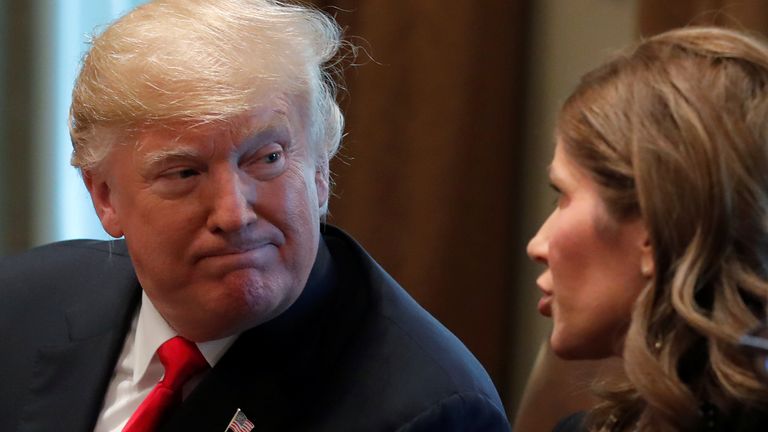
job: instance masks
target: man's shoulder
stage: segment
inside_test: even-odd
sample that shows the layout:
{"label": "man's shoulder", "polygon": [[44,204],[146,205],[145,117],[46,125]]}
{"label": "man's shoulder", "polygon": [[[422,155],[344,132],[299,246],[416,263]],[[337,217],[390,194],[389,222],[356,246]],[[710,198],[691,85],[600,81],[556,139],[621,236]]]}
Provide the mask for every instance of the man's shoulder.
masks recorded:
{"label": "man's shoulder", "polygon": [[[101,397],[89,390],[112,370],[111,355],[116,355],[138,299],[138,284],[123,243],[119,241],[109,242],[77,240],[53,243],[0,259],[0,340],[12,350],[0,358],[0,381],[8,391],[0,397],[0,429],[16,423],[23,409],[27,409],[39,401],[59,401],[65,393],[56,393],[67,386],[60,383],[76,382],[83,387],[69,388],[66,394],[79,395],[89,402]],[[62,401],[58,407],[70,406]],[[38,386],[44,390],[32,390]],[[94,352],[102,354],[90,356]]]}
{"label": "man's shoulder", "polygon": [[109,241],[80,239],[82,240],[69,240],[41,245],[19,253],[0,258],[0,271],[14,269],[24,269],[26,264],[34,264],[37,270],[45,269],[47,266],[59,264],[66,265],[75,265],[85,262],[91,262],[103,260],[108,261],[115,259],[119,261],[129,257],[124,240],[115,240]]}
{"label": "man's shoulder", "polygon": [[56,254],[61,255],[65,250],[69,253],[102,255],[104,253],[124,256],[128,256],[127,248],[123,239],[114,240],[73,239],[75,240],[65,240],[46,244],[34,247],[16,254],[3,257],[2,260],[11,259],[22,259],[26,257],[32,257]]}
{"label": "man's shoulder", "polygon": [[[333,234],[334,238],[345,242],[348,249],[343,258],[346,262],[339,265],[341,271],[356,272],[356,289],[365,289],[367,293],[366,312],[364,316],[364,329],[376,333],[383,338],[370,341],[374,344],[386,349],[390,348],[389,344],[395,345],[399,348],[393,352],[381,353],[390,356],[401,354],[413,363],[428,365],[433,374],[439,374],[459,385],[464,385],[463,381],[470,372],[474,383],[478,380],[485,381],[488,377],[485,371],[475,357],[456,336],[419,304],[382,268],[367,254],[363,248],[341,230],[334,229]],[[331,246],[332,255],[338,260],[338,247]]]}
{"label": "man's shoulder", "polygon": [[363,308],[347,360],[350,364],[343,374],[345,379],[355,387],[346,393],[356,397],[343,398],[344,402],[359,409],[364,409],[366,395],[374,397],[380,405],[389,403],[402,407],[409,407],[410,413],[401,412],[403,422],[433,421],[437,413],[443,419],[454,410],[445,408],[462,405],[494,412],[500,419],[504,418],[504,408],[486,371],[460,340],[420,305],[350,237],[338,229],[330,229],[325,232],[325,239],[340,272],[355,274],[352,278],[342,274],[341,280],[346,281],[347,296],[357,295],[356,290],[365,290],[365,299],[353,307]]}
{"label": "man's shoulder", "polygon": [[39,246],[17,254],[0,258],[0,294],[7,303],[15,299],[33,299],[37,302],[60,303],[79,293],[98,289],[116,278],[133,277],[133,268],[124,241],[69,240]]}

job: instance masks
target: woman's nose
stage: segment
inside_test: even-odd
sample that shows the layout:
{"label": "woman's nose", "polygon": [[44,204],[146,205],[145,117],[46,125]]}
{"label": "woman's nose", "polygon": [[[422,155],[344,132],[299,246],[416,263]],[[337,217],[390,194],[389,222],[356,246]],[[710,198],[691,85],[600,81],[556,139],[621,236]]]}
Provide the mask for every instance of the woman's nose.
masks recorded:
{"label": "woman's nose", "polygon": [[548,248],[547,228],[551,218],[551,215],[542,225],[537,232],[531,239],[528,244],[526,250],[528,255],[533,261],[545,264],[547,264]]}

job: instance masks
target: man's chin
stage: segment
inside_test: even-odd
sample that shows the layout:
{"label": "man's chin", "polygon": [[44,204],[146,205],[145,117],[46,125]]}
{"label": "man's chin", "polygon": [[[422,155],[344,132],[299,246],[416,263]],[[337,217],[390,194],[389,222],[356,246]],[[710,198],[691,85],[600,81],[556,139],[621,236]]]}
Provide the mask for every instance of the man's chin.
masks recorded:
{"label": "man's chin", "polygon": [[272,318],[257,317],[250,316],[222,322],[221,320],[200,325],[200,321],[194,324],[190,324],[183,329],[177,329],[179,334],[195,342],[205,342],[224,338],[241,333],[249,329],[257,326],[267,321]]}
{"label": "man's chin", "polygon": [[198,323],[207,323],[198,327],[196,333],[204,336],[208,340],[218,339],[242,332],[271,320],[283,313],[293,304],[298,296],[298,292],[294,295],[288,288],[282,288],[250,282],[246,281],[232,285],[228,284],[224,295],[217,298],[212,298],[205,304],[201,305],[205,312]]}

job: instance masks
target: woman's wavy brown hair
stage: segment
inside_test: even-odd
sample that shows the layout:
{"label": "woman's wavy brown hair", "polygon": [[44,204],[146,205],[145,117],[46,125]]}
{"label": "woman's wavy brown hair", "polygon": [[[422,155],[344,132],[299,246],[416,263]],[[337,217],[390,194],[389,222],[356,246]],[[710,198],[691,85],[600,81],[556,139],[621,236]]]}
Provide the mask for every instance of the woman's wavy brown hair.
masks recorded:
{"label": "woman's wavy brown hair", "polygon": [[654,36],[584,76],[560,112],[557,132],[568,155],[592,175],[611,214],[619,221],[641,217],[647,226],[654,257],[655,275],[637,300],[624,344],[625,380],[602,389],[603,402],[588,415],[590,430],[698,430],[702,425],[701,407],[714,408],[721,419],[739,415],[745,409],[768,407],[768,390],[753,372],[751,358],[736,345],[741,335],[765,319],[768,294],[768,47],[755,38],[722,28],[685,28]]}

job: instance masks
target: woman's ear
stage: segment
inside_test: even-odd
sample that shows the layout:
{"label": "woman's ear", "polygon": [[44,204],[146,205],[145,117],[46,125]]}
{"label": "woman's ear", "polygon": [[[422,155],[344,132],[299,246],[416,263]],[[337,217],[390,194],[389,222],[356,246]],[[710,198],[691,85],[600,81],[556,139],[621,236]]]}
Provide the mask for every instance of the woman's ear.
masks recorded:
{"label": "woman's ear", "polygon": [[652,278],[655,274],[655,266],[653,250],[651,243],[646,231],[643,242],[640,247],[641,247],[641,259],[640,268],[642,276],[648,279]]}

